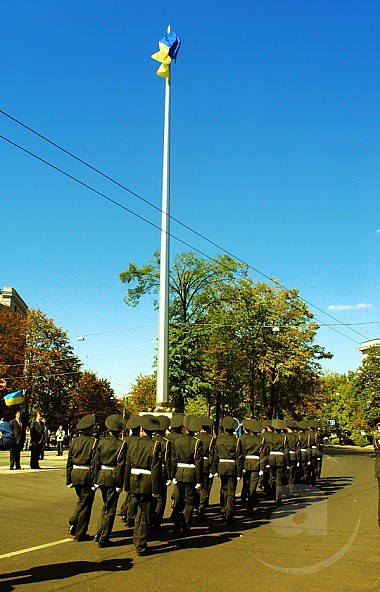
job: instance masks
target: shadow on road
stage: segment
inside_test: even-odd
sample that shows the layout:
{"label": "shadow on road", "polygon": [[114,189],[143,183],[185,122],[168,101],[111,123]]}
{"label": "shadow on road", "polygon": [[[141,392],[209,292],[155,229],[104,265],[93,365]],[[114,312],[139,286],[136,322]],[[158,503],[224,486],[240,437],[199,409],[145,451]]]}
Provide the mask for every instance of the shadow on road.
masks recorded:
{"label": "shadow on road", "polygon": [[133,564],[132,559],[126,558],[110,559],[97,562],[93,561],[76,561],[65,563],[57,563],[49,565],[42,565],[30,568],[23,571],[11,572],[0,576],[0,588],[1,592],[11,592],[16,586],[24,584],[35,584],[48,581],[57,580],[63,580],[80,574],[100,572],[126,571],[132,568]]}

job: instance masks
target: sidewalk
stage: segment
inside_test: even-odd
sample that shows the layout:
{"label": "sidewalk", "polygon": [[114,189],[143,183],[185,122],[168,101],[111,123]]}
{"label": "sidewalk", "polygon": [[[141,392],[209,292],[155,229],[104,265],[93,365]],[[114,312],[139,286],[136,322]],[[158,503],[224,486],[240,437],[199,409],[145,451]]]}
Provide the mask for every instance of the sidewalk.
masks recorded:
{"label": "sidewalk", "polygon": [[30,451],[23,450],[21,453],[21,463],[22,471],[10,471],[9,466],[9,451],[0,451],[0,474],[19,474],[24,471],[28,473],[35,472],[39,472],[42,470],[62,470],[66,468],[68,451],[66,448],[63,452],[63,456],[57,456],[57,451],[55,450],[45,451],[44,455],[44,459],[39,462],[41,469],[30,469]]}

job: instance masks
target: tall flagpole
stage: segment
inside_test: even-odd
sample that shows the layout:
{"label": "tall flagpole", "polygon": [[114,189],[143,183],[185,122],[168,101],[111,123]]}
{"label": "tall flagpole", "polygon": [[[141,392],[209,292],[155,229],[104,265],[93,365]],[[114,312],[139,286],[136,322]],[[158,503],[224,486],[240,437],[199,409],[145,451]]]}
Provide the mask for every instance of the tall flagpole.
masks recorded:
{"label": "tall flagpole", "polygon": [[[156,404],[168,403],[168,378],[169,356],[169,256],[170,238],[169,234],[170,230],[170,180],[170,102],[171,68],[169,63],[169,76],[166,80],[165,91],[164,130],[163,163],[162,192],[161,246],[160,255],[160,284],[159,307],[158,350],[157,375],[157,381]],[[170,24],[166,30],[170,34]]]}

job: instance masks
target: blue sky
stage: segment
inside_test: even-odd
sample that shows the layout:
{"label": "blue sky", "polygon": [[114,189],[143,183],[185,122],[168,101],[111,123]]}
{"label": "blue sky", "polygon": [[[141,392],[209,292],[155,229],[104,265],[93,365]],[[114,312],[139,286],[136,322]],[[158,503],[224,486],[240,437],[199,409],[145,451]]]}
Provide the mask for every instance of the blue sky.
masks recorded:
{"label": "blue sky", "polygon": [[[160,207],[161,187],[164,81],[155,75],[156,65],[150,58],[169,23],[183,41],[177,64],[173,66],[171,214],[256,268],[299,290],[301,296],[346,324],[379,321],[379,248],[380,234],[379,197],[380,7],[377,1],[258,1],[100,2],[51,1],[4,1],[0,26],[2,66],[0,70],[1,109],[39,131]],[[159,246],[159,232],[1,140],[1,215],[0,286],[14,286],[30,307],[39,308],[70,333],[75,350],[86,366],[109,380],[120,396],[139,372],[150,372],[157,332],[157,316],[148,297],[134,310],[122,303],[125,290],[117,275],[132,261],[142,265]],[[160,225],[160,214],[70,159],[0,114],[1,134]],[[326,366],[341,373],[359,366],[358,344],[325,327],[318,332],[318,341],[335,355]],[[214,248],[173,222],[172,233],[213,257]],[[379,324],[353,327],[369,339],[380,336]],[[171,256],[188,249],[173,239]],[[339,327],[348,336],[359,342],[365,338]],[[319,320],[335,322],[312,309]]]}

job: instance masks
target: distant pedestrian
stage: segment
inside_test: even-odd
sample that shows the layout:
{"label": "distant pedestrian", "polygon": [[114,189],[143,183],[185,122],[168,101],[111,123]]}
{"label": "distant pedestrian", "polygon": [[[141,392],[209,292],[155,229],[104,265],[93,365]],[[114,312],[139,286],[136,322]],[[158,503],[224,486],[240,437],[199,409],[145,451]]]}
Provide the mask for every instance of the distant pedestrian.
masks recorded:
{"label": "distant pedestrian", "polygon": [[30,449],[30,427],[28,426],[26,426],[25,435],[25,444],[24,446],[26,451],[29,451]]}
{"label": "distant pedestrian", "polygon": [[24,442],[24,434],[23,425],[21,419],[21,412],[16,410],[15,418],[10,421],[10,425],[13,432],[15,441],[15,445],[10,449],[10,470],[21,470],[20,457]]}
{"label": "distant pedestrian", "polygon": [[15,442],[13,432],[9,423],[9,422],[4,419],[0,419],[0,450],[4,451],[5,450],[9,450],[13,446]]}
{"label": "distant pedestrian", "polygon": [[61,424],[56,432],[57,452],[58,457],[63,455],[63,447],[66,435],[66,433]]}
{"label": "distant pedestrian", "polygon": [[40,469],[39,462],[43,450],[45,434],[45,426],[41,412],[37,412],[35,421],[31,423],[30,432],[30,450],[31,448],[30,467],[32,469]]}

